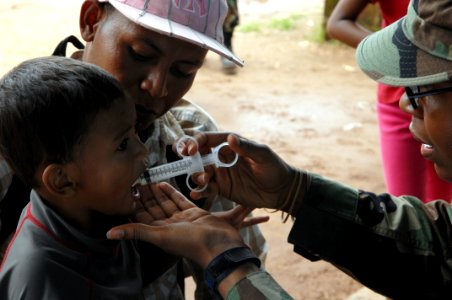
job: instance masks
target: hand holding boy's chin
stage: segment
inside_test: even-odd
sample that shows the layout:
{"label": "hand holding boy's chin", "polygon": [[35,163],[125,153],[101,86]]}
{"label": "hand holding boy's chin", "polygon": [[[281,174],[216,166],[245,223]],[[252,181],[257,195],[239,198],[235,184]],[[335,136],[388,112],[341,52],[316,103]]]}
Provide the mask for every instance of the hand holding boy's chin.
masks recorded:
{"label": "hand holding boy's chin", "polygon": [[167,183],[161,183],[146,186],[142,189],[143,193],[139,202],[141,206],[133,216],[135,223],[124,224],[111,229],[106,236],[111,239],[126,239],[139,240],[154,244],[167,252],[178,256],[182,256],[192,260],[204,267],[218,254],[230,248],[244,246],[244,242],[237,228],[233,224],[240,224],[249,212],[245,209],[237,209],[227,218],[218,217],[198,207]]}

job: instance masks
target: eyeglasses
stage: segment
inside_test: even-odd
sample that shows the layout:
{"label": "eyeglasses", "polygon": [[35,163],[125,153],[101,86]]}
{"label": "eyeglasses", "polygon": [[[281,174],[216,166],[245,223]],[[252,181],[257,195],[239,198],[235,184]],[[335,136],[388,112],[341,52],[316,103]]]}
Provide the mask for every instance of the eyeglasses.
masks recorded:
{"label": "eyeglasses", "polygon": [[443,88],[430,90],[429,91],[419,92],[419,86],[414,86],[416,87],[405,87],[405,90],[409,100],[413,108],[413,109],[417,109],[419,106],[419,99],[422,97],[435,95],[443,93],[452,92],[452,87]]}

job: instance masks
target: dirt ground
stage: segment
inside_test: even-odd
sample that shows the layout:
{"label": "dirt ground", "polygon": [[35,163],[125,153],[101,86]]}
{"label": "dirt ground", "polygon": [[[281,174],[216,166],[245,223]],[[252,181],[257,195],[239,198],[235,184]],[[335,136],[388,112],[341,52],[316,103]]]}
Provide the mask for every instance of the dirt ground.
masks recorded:
{"label": "dirt ground", "polygon": [[[234,36],[235,51],[245,62],[245,66],[233,75],[223,74],[218,56],[209,53],[205,64],[187,98],[199,104],[215,118],[222,129],[237,132],[249,138],[268,144],[287,161],[298,167],[322,174],[360,188],[380,192],[384,190],[384,186],[379,156],[375,109],[375,84],[359,71],[355,63],[354,50],[336,43],[318,43],[313,41],[322,10],[322,0],[291,1],[287,0],[240,0],[241,26]],[[78,13],[81,0],[17,0],[13,2],[1,1],[0,14],[2,44],[0,48],[0,75],[24,59],[50,54],[58,41],[70,34],[78,34]],[[273,213],[269,222],[261,226],[270,246],[266,268],[295,299],[379,299],[373,296],[350,297],[362,286],[327,263],[323,262],[311,262],[293,253],[292,248],[286,241],[291,225],[282,223],[278,213]],[[300,15],[293,29],[280,31],[265,25],[266,20],[277,18],[286,18],[296,13]],[[253,22],[260,22],[260,32],[245,32],[240,29]],[[263,209],[256,214],[269,214]]]}

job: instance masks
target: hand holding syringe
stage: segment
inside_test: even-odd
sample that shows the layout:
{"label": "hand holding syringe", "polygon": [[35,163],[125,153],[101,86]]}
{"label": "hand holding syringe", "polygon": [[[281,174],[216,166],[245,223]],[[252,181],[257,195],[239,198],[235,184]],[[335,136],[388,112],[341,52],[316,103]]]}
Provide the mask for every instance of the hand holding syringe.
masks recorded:
{"label": "hand holding syringe", "polygon": [[220,158],[220,152],[222,148],[228,146],[227,142],[221,144],[213,148],[211,153],[203,156],[202,157],[198,151],[195,155],[187,156],[182,155],[181,150],[184,140],[191,140],[196,143],[195,139],[189,136],[185,136],[177,142],[176,147],[178,153],[182,158],[181,160],[146,169],[137,181],[141,185],[163,181],[183,174],[187,174],[186,184],[191,191],[202,191],[208,186],[206,185],[201,188],[193,188],[190,184],[189,180],[192,175],[204,171],[204,166],[215,164],[215,167],[230,167],[236,164],[239,156],[235,153],[234,159],[230,162],[223,162]]}

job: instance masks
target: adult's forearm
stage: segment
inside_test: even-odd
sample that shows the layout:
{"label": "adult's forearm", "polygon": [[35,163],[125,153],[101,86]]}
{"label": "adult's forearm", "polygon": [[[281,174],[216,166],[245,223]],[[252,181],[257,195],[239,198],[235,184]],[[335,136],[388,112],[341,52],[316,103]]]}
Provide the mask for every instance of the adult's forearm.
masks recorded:
{"label": "adult's forearm", "polygon": [[452,283],[452,261],[446,253],[452,253],[450,242],[451,222],[450,212],[452,206],[443,200],[425,205],[419,200],[413,197],[394,197],[387,194],[377,195],[357,190],[313,174],[311,185],[297,214],[295,222],[289,236],[289,242],[293,244],[296,252],[312,260],[322,259],[330,262],[371,288],[392,298],[408,297],[412,296],[430,299],[448,292]]}
{"label": "adult's forearm", "polygon": [[[242,270],[237,270],[236,277],[232,280],[235,280],[235,284],[228,286],[227,293],[221,295],[227,300],[246,300],[250,299],[257,300],[269,299],[273,300],[284,299],[293,299],[273,278],[270,274],[262,270],[257,270],[247,269],[245,265]],[[226,286],[221,287],[226,289]]]}

